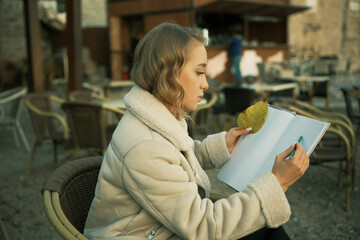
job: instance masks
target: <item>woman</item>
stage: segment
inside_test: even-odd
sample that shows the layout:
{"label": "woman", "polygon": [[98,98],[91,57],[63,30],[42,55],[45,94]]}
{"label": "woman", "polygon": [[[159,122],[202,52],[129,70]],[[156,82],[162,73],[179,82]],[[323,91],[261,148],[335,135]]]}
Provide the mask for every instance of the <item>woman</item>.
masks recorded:
{"label": "woman", "polygon": [[163,23],[153,29],[142,38],[135,51],[134,64],[131,75],[136,84],[124,98],[127,110],[114,133],[103,161],[94,198],[87,219],[84,234],[92,239],[236,239],[261,229],[277,228],[289,219],[290,209],[284,191],[304,173],[308,165],[308,159],[302,147],[298,143],[293,159],[284,160],[291,152],[295,145],[277,156],[272,173],[268,173],[252,182],[244,191],[213,203],[209,198],[210,182],[203,168],[218,167],[227,161],[240,135],[247,134],[250,130],[234,128],[229,131],[211,135],[202,141],[195,141],[188,136],[185,118],[187,111],[195,110],[208,86],[205,75],[207,56],[201,32],[195,29],[182,27],[175,24]]}

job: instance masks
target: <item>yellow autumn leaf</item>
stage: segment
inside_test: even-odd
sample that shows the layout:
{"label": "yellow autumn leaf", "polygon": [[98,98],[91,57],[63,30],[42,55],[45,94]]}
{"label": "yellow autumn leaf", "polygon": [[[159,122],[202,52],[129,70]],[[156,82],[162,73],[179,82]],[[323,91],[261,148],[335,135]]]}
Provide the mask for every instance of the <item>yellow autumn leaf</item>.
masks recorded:
{"label": "yellow autumn leaf", "polygon": [[265,119],[267,115],[268,111],[268,103],[264,101],[260,101],[253,105],[252,105],[238,115],[237,122],[240,129],[245,129],[249,127],[252,127],[252,131],[249,133],[255,133],[260,130],[264,123],[265,123]]}

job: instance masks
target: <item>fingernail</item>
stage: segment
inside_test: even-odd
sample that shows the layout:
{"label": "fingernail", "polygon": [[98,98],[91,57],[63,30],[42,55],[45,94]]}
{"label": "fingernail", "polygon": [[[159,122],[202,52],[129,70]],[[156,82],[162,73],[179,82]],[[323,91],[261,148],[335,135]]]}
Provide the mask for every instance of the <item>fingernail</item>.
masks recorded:
{"label": "fingernail", "polygon": [[293,146],[298,142],[295,142],[291,145]]}
{"label": "fingernail", "polygon": [[251,131],[252,129],[252,127],[247,128],[244,130],[248,131]]}

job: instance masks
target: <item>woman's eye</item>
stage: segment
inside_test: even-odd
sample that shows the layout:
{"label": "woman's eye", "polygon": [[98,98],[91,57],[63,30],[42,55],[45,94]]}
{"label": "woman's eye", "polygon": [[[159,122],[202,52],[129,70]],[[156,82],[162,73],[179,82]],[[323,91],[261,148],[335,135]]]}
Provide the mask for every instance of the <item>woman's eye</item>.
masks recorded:
{"label": "woman's eye", "polygon": [[205,74],[205,72],[197,72],[198,75]]}

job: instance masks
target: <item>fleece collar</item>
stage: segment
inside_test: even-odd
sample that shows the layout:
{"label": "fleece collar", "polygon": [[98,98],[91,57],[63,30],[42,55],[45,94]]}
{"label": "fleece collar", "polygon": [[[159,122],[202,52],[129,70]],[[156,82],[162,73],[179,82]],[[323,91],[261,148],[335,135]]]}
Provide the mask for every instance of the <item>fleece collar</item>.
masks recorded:
{"label": "fleece collar", "polygon": [[193,140],[189,137],[187,129],[187,124],[184,118],[177,120],[165,106],[165,105],[154,96],[150,93],[137,85],[136,85],[124,96],[124,101],[128,111],[129,111],[133,114],[145,124],[150,128],[157,132],[172,143],[175,147],[181,151],[185,151],[191,149],[193,144]]}

